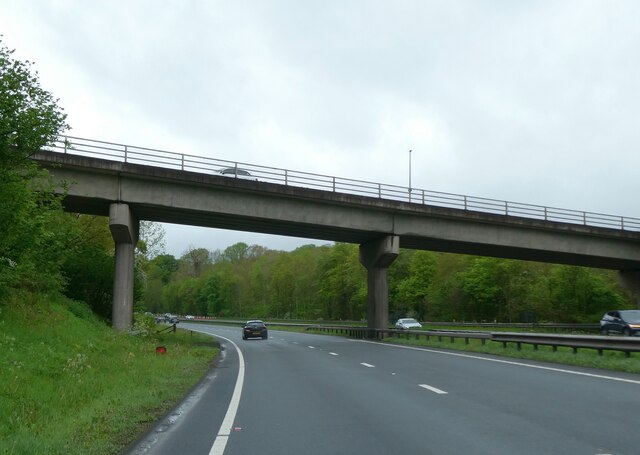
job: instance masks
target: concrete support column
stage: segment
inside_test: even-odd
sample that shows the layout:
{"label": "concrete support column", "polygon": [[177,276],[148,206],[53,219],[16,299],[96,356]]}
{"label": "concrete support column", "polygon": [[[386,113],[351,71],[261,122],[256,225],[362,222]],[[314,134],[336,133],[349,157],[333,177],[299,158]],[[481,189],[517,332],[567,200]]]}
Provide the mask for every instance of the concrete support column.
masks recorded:
{"label": "concrete support column", "polygon": [[369,329],[388,329],[388,294],[387,269],[397,257],[399,253],[399,236],[387,236],[382,238],[372,241],[360,245],[360,262],[368,270],[368,299],[367,316]]}
{"label": "concrete support column", "polygon": [[112,311],[112,327],[121,330],[128,330],[132,327],[133,315],[133,298],[135,247],[138,238],[139,222],[133,217],[127,204],[113,203],[110,207],[109,227],[115,243],[115,268]]}
{"label": "concrete support column", "polygon": [[626,289],[631,295],[633,300],[632,301],[636,308],[640,309],[640,270],[631,270],[627,271],[619,271],[619,281],[622,287]]}

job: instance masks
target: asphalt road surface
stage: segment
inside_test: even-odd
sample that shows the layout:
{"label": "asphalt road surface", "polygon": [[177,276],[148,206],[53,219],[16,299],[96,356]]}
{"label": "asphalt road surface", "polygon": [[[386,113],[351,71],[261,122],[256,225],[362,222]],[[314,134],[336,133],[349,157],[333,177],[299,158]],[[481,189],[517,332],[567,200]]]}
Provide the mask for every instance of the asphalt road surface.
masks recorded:
{"label": "asphalt road surface", "polygon": [[191,395],[129,451],[129,455],[314,454],[489,454],[636,455],[640,453],[640,432],[638,428],[640,404],[640,375],[626,374],[441,350],[404,347],[323,335],[270,331],[268,340],[242,340],[240,327],[219,326],[181,323],[181,327],[214,334],[224,350],[217,364]]}

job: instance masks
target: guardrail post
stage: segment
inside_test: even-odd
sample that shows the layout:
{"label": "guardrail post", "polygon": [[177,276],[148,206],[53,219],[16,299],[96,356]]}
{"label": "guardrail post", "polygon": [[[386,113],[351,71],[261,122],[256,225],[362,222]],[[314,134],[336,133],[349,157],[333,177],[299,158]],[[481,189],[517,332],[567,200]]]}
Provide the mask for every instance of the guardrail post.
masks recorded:
{"label": "guardrail post", "polygon": [[286,169],[284,172],[284,178],[285,176],[284,182],[285,180],[285,186],[289,185],[288,184],[288,172]]}
{"label": "guardrail post", "polygon": [[128,157],[128,147],[129,146],[125,145],[124,150],[124,162],[127,163]]}

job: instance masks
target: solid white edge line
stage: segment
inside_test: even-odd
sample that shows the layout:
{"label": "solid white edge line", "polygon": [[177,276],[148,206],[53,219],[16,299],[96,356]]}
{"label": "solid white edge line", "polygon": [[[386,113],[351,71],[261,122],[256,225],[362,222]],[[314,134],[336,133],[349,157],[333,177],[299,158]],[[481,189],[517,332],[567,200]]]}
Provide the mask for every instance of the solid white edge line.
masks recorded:
{"label": "solid white edge line", "polygon": [[640,385],[640,381],[636,380],[621,378],[613,376],[609,376],[564,369],[560,368],[548,367],[539,365],[535,365],[512,361],[491,358],[480,356],[429,349],[410,346],[406,346],[390,344],[364,340],[350,340],[353,342],[359,342],[379,345],[381,346],[415,350],[460,357],[518,366],[557,372],[566,374],[570,374],[614,381],[636,384]]}
{"label": "solid white edge line", "polygon": [[239,366],[238,375],[232,396],[226,413],[215,440],[209,452],[209,455],[223,455],[232,427],[238,408],[241,396],[243,386],[245,367],[243,355],[236,343],[225,337],[215,334],[198,330],[190,329],[191,330],[224,339],[233,345],[238,355],[239,361]]}
{"label": "solid white edge line", "polygon": [[419,384],[420,387],[424,388],[433,392],[437,394],[448,394],[448,392],[442,390],[432,386],[425,384]]}
{"label": "solid white edge line", "polygon": [[243,386],[245,367],[243,355],[237,344],[228,338],[220,337],[231,343],[235,348],[238,354],[239,360],[239,369],[236,384],[226,414],[218,432],[216,439],[208,455],[222,455],[225,450],[229,435],[230,435],[240,401]]}

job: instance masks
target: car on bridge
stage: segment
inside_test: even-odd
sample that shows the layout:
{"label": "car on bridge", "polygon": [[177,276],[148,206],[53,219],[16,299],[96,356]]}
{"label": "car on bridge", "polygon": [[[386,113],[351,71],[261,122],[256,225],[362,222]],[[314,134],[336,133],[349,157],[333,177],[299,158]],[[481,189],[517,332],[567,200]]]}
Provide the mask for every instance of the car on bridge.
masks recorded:
{"label": "car on bridge", "polygon": [[396,329],[404,330],[408,330],[412,329],[421,328],[422,326],[416,319],[412,318],[402,318],[397,321],[395,325]]}
{"label": "car on bridge", "polygon": [[615,333],[619,333],[628,336],[640,336],[640,310],[617,310],[615,311],[610,311],[604,314],[600,322],[600,334],[607,335],[612,332]]}
{"label": "car on bridge", "polygon": [[268,330],[265,323],[260,320],[250,320],[245,323],[242,330],[242,337],[244,341],[250,338],[257,338],[268,339]]}
{"label": "car on bridge", "polygon": [[231,167],[227,168],[224,168],[217,172],[223,176],[242,179],[249,180],[258,181],[249,171],[239,168],[235,167]]}

